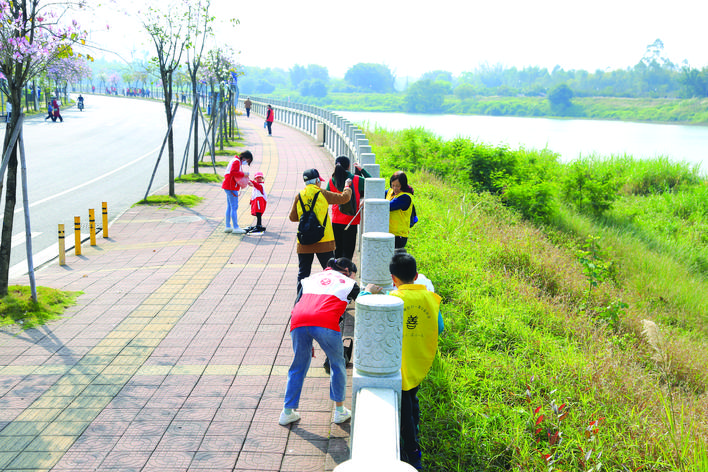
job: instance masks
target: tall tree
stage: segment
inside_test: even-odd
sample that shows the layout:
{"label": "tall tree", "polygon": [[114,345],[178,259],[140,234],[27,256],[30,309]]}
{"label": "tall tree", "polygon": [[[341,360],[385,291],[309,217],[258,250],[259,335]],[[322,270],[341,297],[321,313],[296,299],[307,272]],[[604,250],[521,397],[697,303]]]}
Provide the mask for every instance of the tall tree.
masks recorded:
{"label": "tall tree", "polygon": [[6,126],[3,147],[3,156],[10,150],[6,170],[6,181],[0,180],[0,191],[5,183],[5,204],[0,241],[0,297],[7,295],[8,290],[11,243],[17,194],[18,148],[17,142],[11,144],[11,138],[18,126],[22,108],[21,100],[24,89],[34,77],[45,72],[48,66],[61,58],[73,55],[72,44],[85,41],[85,36],[76,22],[65,22],[64,20],[71,9],[84,7],[84,1],[66,1],[61,4],[36,0],[0,0],[0,71],[6,80],[0,81],[0,89],[7,97],[13,108],[10,120]]}
{"label": "tall tree", "polygon": [[394,91],[394,87],[395,77],[389,68],[383,64],[359,63],[350,68],[346,73],[344,77],[345,81],[365,92],[389,93]]}
{"label": "tall tree", "polygon": [[[204,79],[210,83],[212,88],[212,96],[216,96],[214,89],[215,86],[219,88],[219,95],[224,102],[226,91],[226,86],[231,82],[232,72],[240,75],[234,51],[230,47],[214,48],[208,52],[204,60],[205,66],[203,73]],[[216,132],[215,125],[215,121],[216,113],[212,110],[212,152],[213,154],[214,138]],[[214,102],[211,109],[213,110],[221,104]]]}
{"label": "tall tree", "polygon": [[442,112],[445,95],[449,94],[451,90],[451,86],[449,82],[443,81],[435,81],[427,79],[416,81],[406,90],[405,105],[406,112],[417,113],[438,113]]}
{"label": "tall tree", "polygon": [[[189,0],[174,0],[165,5],[162,1],[159,8],[150,4],[142,14],[141,19],[143,26],[154,43],[156,55],[150,60],[158,67],[164,96],[164,103],[166,122],[169,129],[167,142],[168,148],[168,173],[169,196],[176,197],[174,181],[175,172],[174,165],[174,134],[170,125],[173,120],[172,102],[173,98],[173,77],[182,60],[182,56],[190,43],[192,36],[191,28],[194,26],[189,16],[194,4]],[[155,4],[159,3],[155,0]]]}
{"label": "tall tree", "polygon": [[289,71],[290,80],[293,88],[298,88],[301,82],[308,79],[307,68],[298,64],[295,64]]}
{"label": "tall tree", "polygon": [[[197,0],[193,6],[190,15],[190,19],[191,25],[189,29],[191,37],[187,51],[187,68],[190,80],[193,98],[193,107],[201,106],[198,102],[198,78],[199,71],[202,65],[202,58],[207,41],[213,35],[212,24],[214,17],[209,14],[210,0]],[[193,173],[199,174],[199,128],[197,125],[199,117],[193,112],[194,123],[193,128],[194,139],[193,146]]]}

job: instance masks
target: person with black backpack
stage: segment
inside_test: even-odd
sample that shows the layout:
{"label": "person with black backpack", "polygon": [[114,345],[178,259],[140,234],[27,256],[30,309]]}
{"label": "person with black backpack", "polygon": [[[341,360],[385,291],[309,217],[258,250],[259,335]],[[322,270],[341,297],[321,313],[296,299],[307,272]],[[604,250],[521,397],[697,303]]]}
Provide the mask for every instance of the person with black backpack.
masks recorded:
{"label": "person with black backpack", "polygon": [[332,208],[332,222],[335,244],[335,257],[345,257],[352,260],[354,256],[358,229],[361,219],[360,206],[364,196],[364,180],[372,176],[356,162],[355,165],[355,174],[350,173],[350,159],[344,155],[336,158],[334,171],[326,189],[339,194],[344,190],[347,180],[351,180],[352,198],[344,204],[335,204]]}
{"label": "person with black backpack", "polygon": [[[293,222],[298,222],[297,249],[299,267],[297,279],[297,294],[301,292],[301,280],[310,276],[315,254],[323,270],[326,268],[327,261],[334,256],[335,243],[331,221],[329,217],[329,205],[345,203],[350,200],[352,191],[346,187],[342,193],[337,193],[320,188],[322,180],[317,169],[307,169],[302,175],[306,187],[296,195],[288,219]],[[347,186],[352,182],[346,182]]]}

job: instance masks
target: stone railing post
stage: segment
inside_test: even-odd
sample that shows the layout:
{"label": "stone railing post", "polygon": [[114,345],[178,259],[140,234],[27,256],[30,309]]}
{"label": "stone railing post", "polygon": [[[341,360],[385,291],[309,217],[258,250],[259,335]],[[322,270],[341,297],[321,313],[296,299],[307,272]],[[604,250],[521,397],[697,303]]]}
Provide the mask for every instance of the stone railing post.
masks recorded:
{"label": "stone railing post", "polygon": [[[363,232],[378,232],[389,233],[389,221],[390,205],[389,201],[384,198],[366,198],[365,201],[362,217]],[[362,264],[368,263],[362,256]]]}
{"label": "stone railing post", "polygon": [[363,166],[374,164],[376,163],[375,160],[375,154],[371,153],[362,153],[360,156],[360,164]]}
{"label": "stone railing post", "polygon": [[[366,295],[356,301],[354,343],[354,369],[352,377],[352,405],[356,417],[357,394],[363,388],[386,388],[394,390],[397,394],[396,402],[400,408],[400,394],[402,386],[402,380],[400,371],[402,351],[403,303],[400,298],[387,295]],[[352,437],[350,441],[354,442],[356,438]]]}
{"label": "stone railing post", "polygon": [[391,233],[375,232],[365,232],[362,238],[361,253],[361,286],[366,287],[370,282],[386,289],[392,289],[392,281],[389,270],[389,265],[394,253],[394,243],[395,237]]}

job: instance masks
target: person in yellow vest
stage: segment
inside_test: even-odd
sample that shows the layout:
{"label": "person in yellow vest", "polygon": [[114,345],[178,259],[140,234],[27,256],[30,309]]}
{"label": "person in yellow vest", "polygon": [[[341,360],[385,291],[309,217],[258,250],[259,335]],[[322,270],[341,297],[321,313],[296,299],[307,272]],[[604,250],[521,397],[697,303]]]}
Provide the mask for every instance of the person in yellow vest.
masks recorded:
{"label": "person in yellow vest", "polygon": [[413,189],[409,186],[406,174],[402,171],[397,171],[390,177],[389,184],[390,187],[386,194],[386,199],[390,201],[389,232],[395,236],[394,244],[396,249],[406,247],[411,225],[411,217],[414,210],[413,201]]}
{"label": "person in yellow vest", "polygon": [[321,240],[312,244],[301,244],[298,240],[297,247],[298,261],[299,267],[297,279],[297,292],[299,297],[302,288],[301,280],[310,276],[315,254],[323,270],[326,268],[328,260],[334,257],[335,243],[331,220],[329,216],[329,205],[347,203],[351,197],[350,178],[346,182],[347,187],[340,193],[333,192],[319,188],[324,180],[320,176],[318,170],[313,168],[303,172],[303,179],[306,187],[296,195],[288,219],[293,222],[298,222],[304,211],[300,202],[300,197],[306,209],[310,208],[316,194],[321,193],[321,197],[316,200],[314,210],[318,220],[325,228],[325,233]]}
{"label": "person in yellow vest", "polygon": [[[422,469],[422,456],[418,441],[420,410],[417,395],[420,385],[432,366],[438,348],[438,336],[444,329],[444,324],[440,310],[441,297],[427,288],[423,283],[418,283],[417,263],[414,257],[403,250],[397,250],[390,261],[389,268],[395,289],[387,294],[403,299],[404,304],[402,349],[402,363],[401,367],[402,385],[400,426],[401,448],[401,459],[417,469]],[[382,287],[369,283],[359,296],[363,296],[373,293],[382,293]]]}

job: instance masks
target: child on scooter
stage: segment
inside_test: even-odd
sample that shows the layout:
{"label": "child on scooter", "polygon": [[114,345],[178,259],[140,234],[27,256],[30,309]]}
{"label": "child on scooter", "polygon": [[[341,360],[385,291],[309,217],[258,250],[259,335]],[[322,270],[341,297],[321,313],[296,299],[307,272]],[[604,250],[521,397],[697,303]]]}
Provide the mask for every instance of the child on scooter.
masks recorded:
{"label": "child on scooter", "polygon": [[249,184],[252,188],[251,198],[250,202],[251,206],[251,214],[256,217],[257,221],[255,226],[251,226],[245,230],[249,233],[262,233],[267,229],[262,226],[262,216],[266,207],[266,197],[263,185],[265,180],[263,172],[255,172],[254,179],[249,182]]}

